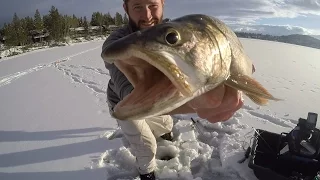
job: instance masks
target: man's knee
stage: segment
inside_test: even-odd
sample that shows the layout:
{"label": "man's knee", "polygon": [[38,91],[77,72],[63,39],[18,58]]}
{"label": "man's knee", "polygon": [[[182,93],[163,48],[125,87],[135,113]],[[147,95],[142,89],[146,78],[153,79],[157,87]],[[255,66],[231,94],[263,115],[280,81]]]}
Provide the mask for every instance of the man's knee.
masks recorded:
{"label": "man's knee", "polygon": [[166,128],[167,129],[171,131],[173,127],[173,120],[172,116],[168,115],[164,115],[163,117],[162,115],[163,121],[163,123]]}
{"label": "man's knee", "polygon": [[149,126],[145,121],[146,120],[139,120],[135,121],[118,121],[124,135],[129,142],[133,147],[135,149],[138,151],[148,149],[148,154],[155,153],[156,151],[156,141],[154,136]]}
{"label": "man's knee", "polygon": [[155,155],[157,146],[155,137],[151,134],[145,135],[147,134],[143,134],[139,133],[141,134],[134,134],[136,135],[130,134],[132,135],[126,134],[124,134],[127,140],[128,140],[132,147],[134,151],[138,154],[144,155],[151,156]]}
{"label": "man's knee", "polygon": [[145,125],[146,124],[144,120],[140,120],[128,121],[117,120],[122,130],[125,134],[132,135],[141,134],[142,130],[146,128]]}
{"label": "man's knee", "polygon": [[138,135],[125,135],[128,140],[129,140],[133,155],[136,157],[136,165],[140,174],[146,174],[152,172],[156,166],[155,157],[157,149],[157,146],[155,137],[154,137],[152,133],[151,135],[140,134]]}

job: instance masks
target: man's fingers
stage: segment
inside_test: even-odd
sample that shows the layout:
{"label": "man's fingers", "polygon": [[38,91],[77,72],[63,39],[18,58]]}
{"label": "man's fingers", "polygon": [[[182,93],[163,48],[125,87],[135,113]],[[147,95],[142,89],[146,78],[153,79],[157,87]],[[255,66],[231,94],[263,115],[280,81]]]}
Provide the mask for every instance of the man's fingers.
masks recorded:
{"label": "man's fingers", "polygon": [[220,106],[213,108],[207,107],[209,108],[200,108],[196,109],[197,114],[202,118],[205,119],[209,120],[210,122],[214,122],[223,121],[230,118],[233,114],[236,111],[242,107],[243,103],[241,92],[227,86],[225,88],[226,90]]}
{"label": "man's fingers", "polygon": [[239,101],[238,105],[233,109],[225,112],[223,112],[219,114],[206,118],[209,122],[213,123],[226,121],[230,119],[234,114],[236,111],[240,109],[243,105],[243,101],[241,101],[243,100]]}
{"label": "man's fingers", "polygon": [[238,105],[238,102],[241,97],[241,92],[237,90],[227,86],[222,85],[213,90],[206,93],[196,98],[189,102],[189,105],[198,112],[203,113],[200,111],[206,111],[207,107],[209,109],[217,108],[214,110],[218,112],[226,111],[230,110],[234,108]]}
{"label": "man's fingers", "polygon": [[239,100],[242,99],[242,95],[241,91],[239,91],[235,89],[228,86],[226,86],[225,89],[225,94],[222,101],[221,105],[219,106],[217,110],[220,112],[227,111],[236,108],[236,107],[239,103]]}
{"label": "man's fingers", "polygon": [[241,97],[240,97],[235,100],[229,101],[232,103],[223,103],[220,107],[212,109],[213,108],[206,108],[198,109],[196,110],[199,117],[200,117],[207,120],[212,119],[212,121],[221,121],[225,120],[225,118],[220,116],[225,116],[225,114],[230,114],[230,112],[234,112],[238,110],[243,106],[243,102]]}
{"label": "man's fingers", "polygon": [[210,108],[214,108],[219,107],[223,99],[225,92],[225,86],[223,85],[221,85],[219,86],[213,90],[210,91],[192,100],[188,103],[193,109]]}

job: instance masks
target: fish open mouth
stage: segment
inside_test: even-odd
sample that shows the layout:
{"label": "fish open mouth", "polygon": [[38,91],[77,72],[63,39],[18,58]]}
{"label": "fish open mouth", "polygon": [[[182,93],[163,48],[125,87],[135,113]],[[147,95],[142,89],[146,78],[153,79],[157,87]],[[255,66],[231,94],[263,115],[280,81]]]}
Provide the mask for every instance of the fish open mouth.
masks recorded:
{"label": "fish open mouth", "polygon": [[113,116],[121,120],[132,120],[158,115],[169,112],[182,105],[193,95],[192,89],[192,84],[184,73],[178,68],[177,64],[173,63],[173,58],[179,58],[177,57],[165,57],[162,55],[150,53],[146,54],[136,50],[133,54],[136,59],[120,60],[116,61],[115,63],[128,79],[134,87],[134,90],[120,102],[115,106]]}

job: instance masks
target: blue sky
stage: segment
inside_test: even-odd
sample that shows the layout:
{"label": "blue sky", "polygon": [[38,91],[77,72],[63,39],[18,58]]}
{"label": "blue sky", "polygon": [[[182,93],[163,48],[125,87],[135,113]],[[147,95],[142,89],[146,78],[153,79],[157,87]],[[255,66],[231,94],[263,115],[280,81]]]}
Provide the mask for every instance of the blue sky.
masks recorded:
{"label": "blue sky", "polygon": [[[284,35],[297,33],[302,34],[315,34],[320,35],[320,0],[166,0],[165,7],[165,16],[171,18],[193,13],[201,13],[215,16],[223,20],[235,30],[244,31],[266,33],[277,35]],[[28,15],[33,16],[36,9],[39,9],[41,14],[47,14],[52,4],[63,14],[75,14],[78,16],[84,16],[91,17],[92,12],[99,11],[104,13],[109,12],[113,15],[116,11],[124,14],[122,7],[122,0],[30,0],[26,1],[18,0],[1,0],[0,13],[0,22],[11,20],[14,12],[16,12],[20,18]]]}

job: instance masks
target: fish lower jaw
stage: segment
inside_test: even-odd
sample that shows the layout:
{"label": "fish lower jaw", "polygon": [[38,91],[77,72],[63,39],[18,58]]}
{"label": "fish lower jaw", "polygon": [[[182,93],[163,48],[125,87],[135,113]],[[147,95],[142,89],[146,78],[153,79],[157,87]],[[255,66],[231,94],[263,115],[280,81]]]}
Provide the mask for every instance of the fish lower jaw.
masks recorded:
{"label": "fish lower jaw", "polygon": [[143,99],[140,101],[133,104],[120,103],[115,107],[114,112],[112,115],[115,118],[119,120],[140,120],[159,115],[162,115],[171,111],[184,104],[184,100],[188,97],[184,97],[172,84],[172,86],[158,94],[149,99]]}
{"label": "fish lower jaw", "polygon": [[140,101],[138,100],[137,102],[129,104],[126,103],[125,100],[120,103],[116,106],[112,115],[115,118],[119,120],[140,120],[152,117],[169,113],[179,107],[191,100],[211,90],[218,85],[210,86],[205,86],[201,88],[194,92],[192,96],[185,96],[172,84],[165,88],[159,93],[153,96],[153,98],[148,99],[149,96],[147,95]]}
{"label": "fish lower jaw", "polygon": [[147,83],[142,82],[136,86],[134,90],[120,102],[116,106],[112,115],[115,118],[119,120],[135,120],[144,119],[150,117],[164,114],[170,112],[180,106],[184,104],[190,98],[183,95],[179,90],[167,77],[163,75],[163,77],[159,78],[156,83],[148,86]]}

